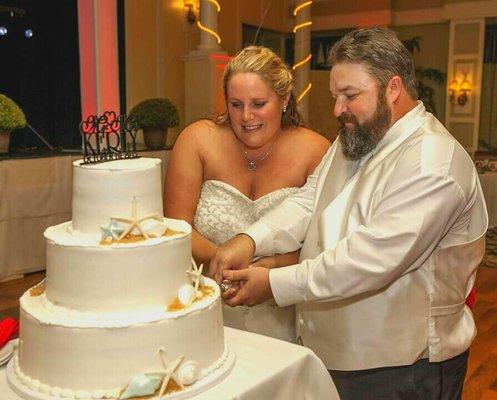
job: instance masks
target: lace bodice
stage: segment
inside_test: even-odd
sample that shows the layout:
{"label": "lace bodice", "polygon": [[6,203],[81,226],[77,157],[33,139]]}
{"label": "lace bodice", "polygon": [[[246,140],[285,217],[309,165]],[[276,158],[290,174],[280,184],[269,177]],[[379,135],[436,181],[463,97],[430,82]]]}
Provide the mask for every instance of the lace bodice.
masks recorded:
{"label": "lace bodice", "polygon": [[215,180],[207,180],[203,184],[199,201],[194,219],[194,227],[201,235],[216,244],[221,244],[228,240],[258,220],[261,216],[281,203],[286,198],[300,189],[296,187],[283,188],[269,193],[255,200],[251,199],[229,184]]}
{"label": "lace bodice", "polygon": [[[233,186],[217,180],[207,180],[203,184],[194,220],[194,227],[201,235],[214,243],[219,245],[230,239],[256,221],[264,214],[278,205],[288,196],[298,191],[297,187],[284,188],[271,192],[255,200],[250,199]],[[239,306],[233,308],[223,305],[223,316],[225,325],[230,327],[273,337],[292,342],[296,341],[295,326],[295,316],[294,307],[278,308],[274,302],[268,302],[253,307]]]}

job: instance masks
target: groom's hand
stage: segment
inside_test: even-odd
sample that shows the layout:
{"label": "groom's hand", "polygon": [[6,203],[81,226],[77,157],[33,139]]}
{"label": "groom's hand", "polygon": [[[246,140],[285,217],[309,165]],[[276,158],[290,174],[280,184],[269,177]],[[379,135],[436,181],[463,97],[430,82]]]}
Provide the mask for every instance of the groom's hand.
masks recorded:
{"label": "groom's hand", "polygon": [[211,260],[209,268],[209,274],[211,278],[215,279],[218,284],[221,284],[223,277],[223,271],[230,269],[240,269],[247,268],[252,261],[255,250],[255,245],[253,240],[247,235],[241,234],[236,236],[219,247],[214,256]]}
{"label": "groom's hand", "polygon": [[258,267],[252,267],[241,270],[227,270],[223,272],[223,277],[236,283],[239,282],[243,282],[239,289],[229,298],[224,298],[225,303],[231,306],[246,305],[251,306],[263,303],[264,302],[273,298],[272,290],[270,286],[269,275],[270,271],[268,268]]}

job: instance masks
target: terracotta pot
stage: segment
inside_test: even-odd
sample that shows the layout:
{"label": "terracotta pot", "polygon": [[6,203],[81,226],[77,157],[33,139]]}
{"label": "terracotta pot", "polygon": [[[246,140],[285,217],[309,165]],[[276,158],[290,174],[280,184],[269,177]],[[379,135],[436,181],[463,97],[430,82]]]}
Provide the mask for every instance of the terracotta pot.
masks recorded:
{"label": "terracotta pot", "polygon": [[143,128],[143,133],[145,144],[149,149],[162,149],[166,146],[167,130],[161,130],[154,128]]}
{"label": "terracotta pot", "polygon": [[0,154],[3,153],[7,153],[9,148],[10,138],[11,131],[0,131]]}

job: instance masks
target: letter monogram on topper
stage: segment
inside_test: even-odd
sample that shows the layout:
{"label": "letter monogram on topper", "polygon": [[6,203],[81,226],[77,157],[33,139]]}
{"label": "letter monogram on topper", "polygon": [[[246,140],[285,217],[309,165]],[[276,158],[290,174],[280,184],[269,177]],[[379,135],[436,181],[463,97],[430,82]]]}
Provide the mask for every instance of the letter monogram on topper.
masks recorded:
{"label": "letter monogram on topper", "polygon": [[88,116],[86,120],[81,121],[80,126],[80,130],[82,137],[82,143],[84,160],[83,164],[104,162],[118,159],[131,158],[138,158],[139,156],[136,150],[136,137],[137,131],[134,117],[123,114],[118,115],[113,111],[106,111],[101,116],[95,115]]}

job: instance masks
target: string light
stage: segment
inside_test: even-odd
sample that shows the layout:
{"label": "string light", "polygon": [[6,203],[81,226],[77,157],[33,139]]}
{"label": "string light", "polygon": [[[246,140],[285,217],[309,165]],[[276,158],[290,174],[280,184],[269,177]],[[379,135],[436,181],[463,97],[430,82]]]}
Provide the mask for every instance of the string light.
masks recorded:
{"label": "string light", "polygon": [[214,36],[217,40],[218,44],[221,43],[221,39],[220,37],[215,31],[208,28],[202,25],[200,21],[198,21],[197,24],[198,27],[202,30]]}
{"label": "string light", "polygon": [[304,27],[312,25],[312,21],[306,21],[306,22],[296,25],[293,29],[293,33],[296,33],[297,31],[298,30],[304,28]]}
{"label": "string light", "polygon": [[309,54],[306,58],[299,62],[293,65],[292,69],[295,70],[306,63],[310,61],[312,57],[312,54]]}
{"label": "string light", "polygon": [[310,82],[307,87],[304,90],[299,96],[297,99],[297,102],[300,102],[304,97],[310,90],[312,86],[312,85]]}
{"label": "string light", "polygon": [[220,12],[221,10],[221,8],[217,0],[208,0],[208,1],[216,6],[217,10],[217,12]]}
{"label": "string light", "polygon": [[[198,20],[197,25],[199,29],[215,37],[217,41],[218,44],[222,43],[221,42],[221,38],[217,32],[203,25]],[[210,4],[216,7],[216,11],[219,13],[221,9],[220,5],[217,0],[207,0],[207,4]]]}
{"label": "string light", "polygon": [[[314,1],[310,0],[300,4],[294,8],[293,14],[295,17],[304,9],[311,6]],[[312,58],[312,54],[310,53],[301,60],[295,63],[292,68],[296,70],[301,67],[307,63],[309,63]],[[305,21],[301,23],[294,26],[293,31],[296,34],[298,30],[308,27],[312,26],[312,21],[308,20],[310,21]],[[299,102],[307,95],[313,85],[310,82],[305,89],[301,93],[297,98],[297,102]]]}
{"label": "string light", "polygon": [[312,4],[312,0],[301,4],[294,9],[293,15],[296,16],[297,16],[298,12],[302,9],[306,7],[311,5]]}
{"label": "string light", "polygon": [[303,3],[295,7],[294,12],[293,10],[293,15],[296,16],[297,16],[298,13],[306,7],[310,7],[312,5],[313,1],[311,0],[308,1]]}

